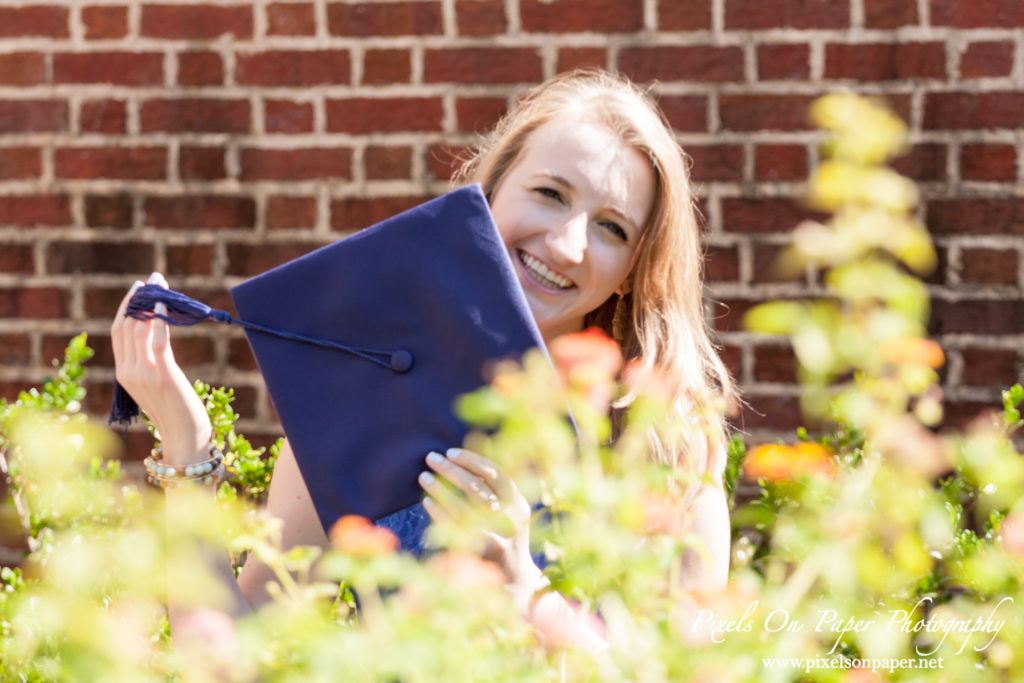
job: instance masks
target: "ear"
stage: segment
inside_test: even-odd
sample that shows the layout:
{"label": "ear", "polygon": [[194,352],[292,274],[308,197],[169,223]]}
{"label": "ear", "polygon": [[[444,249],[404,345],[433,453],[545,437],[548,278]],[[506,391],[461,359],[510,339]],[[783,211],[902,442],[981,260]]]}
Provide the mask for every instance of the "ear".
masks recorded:
{"label": "ear", "polygon": [[631,293],[632,287],[632,276],[630,276],[625,279],[615,291],[615,293],[620,297],[626,296]]}

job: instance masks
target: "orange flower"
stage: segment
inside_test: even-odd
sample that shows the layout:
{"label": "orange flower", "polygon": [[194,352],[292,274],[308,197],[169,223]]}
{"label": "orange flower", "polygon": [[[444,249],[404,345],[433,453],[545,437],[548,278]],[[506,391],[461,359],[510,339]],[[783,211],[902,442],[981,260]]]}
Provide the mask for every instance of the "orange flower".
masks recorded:
{"label": "orange flower", "polygon": [[888,339],[882,342],[879,349],[884,361],[893,365],[912,364],[925,365],[932,368],[940,368],[944,363],[944,354],[939,344],[929,339],[915,336],[902,336]]}
{"label": "orange flower", "polygon": [[590,328],[584,331],[561,336],[554,340],[549,346],[551,357],[564,383],[568,386],[581,390],[597,412],[605,412],[614,395],[614,376],[622,366],[623,360],[619,345],[598,328]]}
{"label": "orange flower", "polygon": [[431,557],[427,565],[439,574],[445,576],[453,583],[459,586],[472,588],[504,585],[507,581],[504,573],[498,565],[472,554],[447,551]]}
{"label": "orange flower", "polygon": [[836,470],[831,450],[819,443],[813,442],[801,442],[795,445],[765,444],[755,447],[746,457],[743,467],[744,474],[751,479],[764,479],[772,481],[792,480],[804,475],[818,476],[824,478],[831,478]]}
{"label": "orange flower", "polygon": [[687,506],[680,500],[663,491],[650,492],[644,499],[642,503],[644,526],[649,532],[661,533],[677,537],[682,537],[690,527],[690,515]]}
{"label": "orange flower", "polygon": [[398,550],[400,543],[396,535],[388,529],[378,527],[362,516],[354,515],[345,515],[337,520],[332,526],[329,532],[329,538],[335,549],[347,554],[361,556],[371,556],[387,554]]}

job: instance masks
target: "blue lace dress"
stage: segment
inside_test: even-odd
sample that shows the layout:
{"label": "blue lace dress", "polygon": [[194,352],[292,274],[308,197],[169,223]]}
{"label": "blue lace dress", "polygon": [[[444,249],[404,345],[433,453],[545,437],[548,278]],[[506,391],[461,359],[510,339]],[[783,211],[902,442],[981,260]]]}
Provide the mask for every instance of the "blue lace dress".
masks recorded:
{"label": "blue lace dress", "polygon": [[430,523],[431,519],[421,503],[417,503],[411,506],[391,514],[376,521],[376,525],[390,530],[397,536],[401,544],[401,550],[412,553],[415,557],[420,557],[424,550],[424,533]]}

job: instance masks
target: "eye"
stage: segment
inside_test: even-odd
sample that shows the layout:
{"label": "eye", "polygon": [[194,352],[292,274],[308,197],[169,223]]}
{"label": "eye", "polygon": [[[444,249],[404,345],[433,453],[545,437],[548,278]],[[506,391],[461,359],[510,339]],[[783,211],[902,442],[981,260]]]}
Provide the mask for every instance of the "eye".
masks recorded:
{"label": "eye", "polygon": [[604,221],[599,224],[613,235],[623,242],[628,242],[628,233],[617,223],[609,221]]}
{"label": "eye", "polygon": [[564,203],[561,193],[557,189],[542,186],[534,189],[534,191],[544,197],[560,203]]}

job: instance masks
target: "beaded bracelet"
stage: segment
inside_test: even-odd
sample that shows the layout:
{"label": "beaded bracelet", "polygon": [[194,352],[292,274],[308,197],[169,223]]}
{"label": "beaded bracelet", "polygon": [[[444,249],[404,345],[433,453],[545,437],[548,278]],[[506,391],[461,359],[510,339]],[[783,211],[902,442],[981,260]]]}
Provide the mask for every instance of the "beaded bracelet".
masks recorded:
{"label": "beaded bracelet", "polygon": [[197,484],[202,485],[213,483],[219,480],[224,471],[223,463],[225,455],[211,443],[209,449],[209,458],[201,462],[177,467],[162,465],[162,449],[158,447],[153,449],[148,457],[143,461],[147,474],[147,481],[151,484],[164,488]]}

